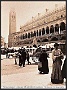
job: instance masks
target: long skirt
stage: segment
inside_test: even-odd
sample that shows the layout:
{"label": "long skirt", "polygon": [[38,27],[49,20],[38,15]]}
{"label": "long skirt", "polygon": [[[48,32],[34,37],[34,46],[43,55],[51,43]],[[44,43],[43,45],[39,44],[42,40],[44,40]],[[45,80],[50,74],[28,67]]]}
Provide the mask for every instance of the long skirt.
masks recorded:
{"label": "long skirt", "polygon": [[45,62],[42,62],[42,67],[38,69],[40,71],[44,73],[44,74],[48,74],[49,72],[48,61],[47,59]]}
{"label": "long skirt", "polygon": [[61,63],[59,59],[57,61],[56,59],[53,63],[52,71],[51,78],[51,82],[55,84],[63,83],[63,81],[61,69]]}

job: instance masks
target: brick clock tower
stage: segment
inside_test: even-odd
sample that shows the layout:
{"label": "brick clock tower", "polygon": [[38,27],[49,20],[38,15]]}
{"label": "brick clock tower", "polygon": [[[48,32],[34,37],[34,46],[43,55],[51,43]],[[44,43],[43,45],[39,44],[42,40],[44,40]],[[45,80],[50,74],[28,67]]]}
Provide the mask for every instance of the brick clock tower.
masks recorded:
{"label": "brick clock tower", "polygon": [[8,42],[8,46],[10,47],[14,46],[12,44],[12,34],[16,32],[16,12],[13,10],[11,10],[9,14],[9,31]]}

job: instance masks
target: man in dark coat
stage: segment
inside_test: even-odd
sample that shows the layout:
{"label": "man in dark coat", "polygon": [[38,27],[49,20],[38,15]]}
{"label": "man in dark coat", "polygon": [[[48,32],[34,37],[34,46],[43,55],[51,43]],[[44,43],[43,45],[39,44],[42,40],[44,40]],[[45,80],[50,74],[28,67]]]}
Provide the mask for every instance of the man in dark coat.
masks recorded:
{"label": "man in dark coat", "polygon": [[48,59],[47,58],[48,56],[45,50],[43,50],[39,58],[39,61],[42,62],[42,67],[39,69],[38,69],[40,72],[40,74],[45,73],[43,74],[48,74],[49,70],[48,65]]}
{"label": "man in dark coat", "polygon": [[19,49],[18,53],[19,51],[19,65],[21,68],[22,64],[22,61],[23,63],[21,56],[22,49]]}
{"label": "man in dark coat", "polygon": [[22,49],[21,57],[23,62],[23,67],[25,67],[25,63],[26,57],[26,53],[25,49]]}
{"label": "man in dark coat", "polygon": [[6,52],[6,58],[9,58],[8,53],[9,53],[9,49],[7,47]]}

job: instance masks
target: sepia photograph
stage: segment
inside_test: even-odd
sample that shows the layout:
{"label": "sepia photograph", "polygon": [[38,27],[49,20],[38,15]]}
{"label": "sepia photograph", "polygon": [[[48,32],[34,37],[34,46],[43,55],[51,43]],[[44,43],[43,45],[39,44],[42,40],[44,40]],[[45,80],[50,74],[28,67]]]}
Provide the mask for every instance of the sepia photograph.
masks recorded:
{"label": "sepia photograph", "polygon": [[1,1],[1,89],[66,89],[66,1]]}

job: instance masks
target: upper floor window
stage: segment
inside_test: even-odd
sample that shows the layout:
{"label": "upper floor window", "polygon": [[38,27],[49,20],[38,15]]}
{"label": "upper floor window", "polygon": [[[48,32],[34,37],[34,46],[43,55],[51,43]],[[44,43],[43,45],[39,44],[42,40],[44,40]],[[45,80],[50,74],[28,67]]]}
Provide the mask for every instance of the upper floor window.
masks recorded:
{"label": "upper floor window", "polygon": [[63,15],[60,16],[63,17]]}

